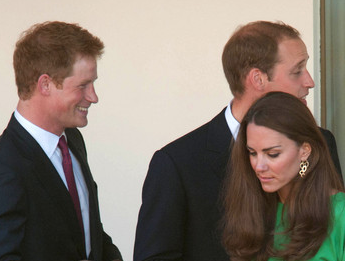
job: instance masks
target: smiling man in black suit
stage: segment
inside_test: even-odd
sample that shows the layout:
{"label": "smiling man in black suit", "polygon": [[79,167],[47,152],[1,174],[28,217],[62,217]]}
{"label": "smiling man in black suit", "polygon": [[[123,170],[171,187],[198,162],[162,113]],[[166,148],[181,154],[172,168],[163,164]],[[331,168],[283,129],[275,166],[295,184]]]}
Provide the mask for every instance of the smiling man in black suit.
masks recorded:
{"label": "smiling man in black suit", "polygon": [[0,144],[0,260],[7,261],[19,260],[34,261],[67,261],[90,260],[101,261],[122,260],[121,254],[110,238],[103,230],[100,218],[96,185],[89,169],[84,141],[77,127],[87,126],[87,116],[89,107],[98,101],[93,82],[97,79],[97,59],[101,56],[104,46],[100,39],[92,35],[86,30],[77,25],[60,22],[47,22],[35,25],[25,32],[17,43],[13,61],[19,98],[17,107],[1,137]]}
{"label": "smiling man in black suit", "polygon": [[[143,189],[142,202],[138,220],[134,253],[134,261],[161,261],[165,260],[186,261],[230,261],[229,257],[222,247],[218,227],[221,216],[219,197],[226,166],[230,153],[230,141],[236,139],[238,128],[243,117],[253,102],[266,93],[272,91],[283,91],[294,95],[306,104],[305,99],[314,83],[306,67],[309,56],[306,47],[297,30],[285,24],[259,21],[244,25],[234,33],[224,48],[223,57],[223,67],[234,98],[214,119],[186,135],[174,141],[156,152],[151,161]],[[322,130],[327,142],[336,166],[341,174],[334,136],[329,131]]]}

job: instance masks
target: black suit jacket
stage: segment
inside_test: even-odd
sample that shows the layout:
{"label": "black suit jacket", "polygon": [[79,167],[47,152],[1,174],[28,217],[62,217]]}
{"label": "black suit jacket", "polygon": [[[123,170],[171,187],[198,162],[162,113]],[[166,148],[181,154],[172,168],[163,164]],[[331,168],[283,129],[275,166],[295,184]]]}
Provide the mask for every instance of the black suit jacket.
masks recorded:
{"label": "black suit jacket", "polygon": [[[221,215],[219,196],[227,162],[231,152],[229,147],[232,136],[226,121],[225,109],[208,123],[171,143],[155,153],[151,161],[146,179],[143,187],[142,202],[137,225],[134,253],[134,261],[152,260],[157,261],[165,260],[194,261],[230,261],[228,256],[220,244],[221,231],[217,228]],[[333,135],[328,131],[322,130],[332,151],[336,165],[340,166]]]}
{"label": "black suit jacket", "polygon": [[91,257],[86,257],[85,245],[71,197],[55,168],[40,146],[33,138],[17,121],[13,115],[0,140],[0,260],[51,261],[75,261],[89,258],[98,261],[109,261],[117,258],[121,259],[120,251],[112,244],[111,238],[103,231],[100,219],[96,185],[92,177],[87,161],[85,145],[80,132],[76,129],[65,129],[69,147],[80,163],[89,193],[90,224],[91,242]]}

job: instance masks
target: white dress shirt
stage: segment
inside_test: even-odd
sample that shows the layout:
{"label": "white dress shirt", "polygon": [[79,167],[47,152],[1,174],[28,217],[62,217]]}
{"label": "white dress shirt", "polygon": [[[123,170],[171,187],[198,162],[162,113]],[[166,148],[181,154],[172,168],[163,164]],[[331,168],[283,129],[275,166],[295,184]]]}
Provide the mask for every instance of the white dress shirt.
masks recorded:
{"label": "white dress shirt", "polygon": [[225,111],[225,117],[229,128],[235,140],[237,139],[238,132],[240,127],[240,123],[236,120],[232,113],[231,108],[232,102],[231,100],[227,107]]}
{"label": "white dress shirt", "polygon": [[[26,119],[16,110],[15,111],[14,116],[21,125],[36,141],[40,145],[42,149],[51,161],[60,176],[60,177],[68,190],[67,183],[63,169],[62,162],[62,155],[61,150],[57,147],[59,139],[63,134],[67,140],[67,136],[63,133],[60,137],[56,135],[45,130],[35,125]],[[89,198],[87,186],[83,176],[81,167],[78,161],[71,151],[69,150],[71,156],[74,175],[79,198],[83,222],[84,228],[85,239],[86,253],[88,257],[91,250],[90,234],[89,217]]]}

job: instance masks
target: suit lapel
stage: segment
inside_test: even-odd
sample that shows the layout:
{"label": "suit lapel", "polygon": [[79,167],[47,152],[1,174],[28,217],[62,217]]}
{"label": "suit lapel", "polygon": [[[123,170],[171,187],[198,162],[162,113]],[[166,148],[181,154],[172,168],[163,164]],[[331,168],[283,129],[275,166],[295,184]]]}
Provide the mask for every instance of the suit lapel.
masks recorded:
{"label": "suit lapel", "polygon": [[97,224],[100,224],[99,215],[99,210],[97,196],[96,186],[91,173],[87,160],[86,151],[84,143],[82,137],[79,132],[75,129],[66,129],[65,132],[67,136],[68,141],[68,145],[79,162],[82,169],[82,172],[88,189],[89,195],[89,211],[90,227],[91,245],[92,255],[95,260],[101,259],[101,254],[96,250],[101,249],[101,236],[99,233],[100,230]]}
{"label": "suit lapel", "polygon": [[215,118],[210,121],[208,130],[207,145],[207,152],[205,155],[205,159],[209,164],[216,175],[221,179],[223,179],[225,172],[225,168],[231,152],[231,148],[230,144],[233,139],[231,132],[227,124],[225,117],[225,109],[223,109]]}
{"label": "suit lapel", "polygon": [[91,172],[88,165],[85,150],[82,143],[78,140],[76,136],[72,131],[71,129],[66,129],[65,132],[67,136],[68,144],[69,147],[79,162],[82,169],[82,171],[87,187],[89,191],[89,195],[93,193],[94,193],[93,184],[93,180],[91,174]]}
{"label": "suit lapel", "polygon": [[64,219],[65,223],[69,228],[70,234],[82,257],[85,256],[85,248],[77,217],[75,212],[73,203],[68,191],[56,170],[50,160],[36,141],[17,121],[13,115],[7,129],[13,137],[14,142],[18,148],[22,151],[22,155],[28,160],[30,167],[28,165],[28,173],[30,173],[37,178],[48,196],[53,203],[52,205],[60,210],[61,216]]}

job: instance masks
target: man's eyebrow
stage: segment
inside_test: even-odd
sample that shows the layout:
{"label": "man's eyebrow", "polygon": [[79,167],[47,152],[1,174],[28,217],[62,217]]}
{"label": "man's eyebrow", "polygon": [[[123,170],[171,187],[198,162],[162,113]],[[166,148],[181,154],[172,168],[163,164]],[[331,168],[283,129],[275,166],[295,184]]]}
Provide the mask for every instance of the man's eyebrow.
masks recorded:
{"label": "man's eyebrow", "polygon": [[309,56],[307,56],[307,57],[303,59],[295,65],[294,64],[293,69],[298,68],[307,63],[307,62],[309,58]]}
{"label": "man's eyebrow", "polygon": [[81,83],[81,85],[85,85],[89,83],[94,82],[96,81],[98,77],[94,78],[96,79],[88,79],[81,81],[80,85]]}

